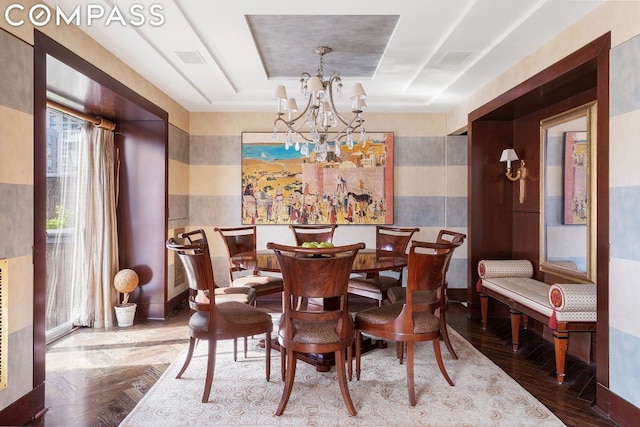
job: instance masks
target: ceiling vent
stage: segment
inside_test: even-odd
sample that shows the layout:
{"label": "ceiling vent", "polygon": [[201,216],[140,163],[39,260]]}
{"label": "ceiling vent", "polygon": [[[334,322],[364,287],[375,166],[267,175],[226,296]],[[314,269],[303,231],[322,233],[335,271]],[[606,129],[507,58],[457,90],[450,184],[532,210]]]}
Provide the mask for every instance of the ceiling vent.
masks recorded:
{"label": "ceiling vent", "polygon": [[206,62],[200,53],[196,51],[175,51],[176,55],[186,64],[205,64]]}

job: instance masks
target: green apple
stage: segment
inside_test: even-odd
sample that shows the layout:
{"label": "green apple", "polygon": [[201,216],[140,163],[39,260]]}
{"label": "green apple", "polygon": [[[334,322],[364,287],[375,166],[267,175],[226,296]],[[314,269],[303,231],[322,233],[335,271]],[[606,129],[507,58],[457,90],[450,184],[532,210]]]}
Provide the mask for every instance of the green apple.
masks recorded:
{"label": "green apple", "polygon": [[322,242],[317,246],[320,248],[327,248],[334,247],[333,243],[329,242]]}

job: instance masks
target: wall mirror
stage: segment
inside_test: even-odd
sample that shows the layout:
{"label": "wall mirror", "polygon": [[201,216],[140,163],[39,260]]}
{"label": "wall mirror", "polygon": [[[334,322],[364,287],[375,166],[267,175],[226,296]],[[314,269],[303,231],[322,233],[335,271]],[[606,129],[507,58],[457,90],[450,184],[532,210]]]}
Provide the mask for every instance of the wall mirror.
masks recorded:
{"label": "wall mirror", "polygon": [[540,131],[541,137],[541,168],[540,191],[541,203],[540,226],[540,270],[565,278],[595,283],[596,279],[596,143],[596,103],[593,102],[541,121]]}

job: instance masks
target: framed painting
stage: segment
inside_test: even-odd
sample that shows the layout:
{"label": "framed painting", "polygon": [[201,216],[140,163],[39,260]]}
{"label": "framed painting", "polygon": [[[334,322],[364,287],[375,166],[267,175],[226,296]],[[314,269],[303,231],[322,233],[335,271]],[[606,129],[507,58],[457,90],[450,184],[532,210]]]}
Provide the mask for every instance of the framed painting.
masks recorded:
{"label": "framed painting", "polygon": [[564,133],[564,224],[587,224],[589,208],[589,178],[588,174],[589,166],[589,146],[587,138],[587,132],[583,132],[569,131]]}
{"label": "framed painting", "polygon": [[[368,133],[365,143],[357,142],[350,148],[342,142],[337,150],[334,143],[330,141],[326,155],[316,156],[313,142],[308,145],[308,155],[301,155],[305,150],[295,146],[286,148],[283,142],[273,142],[273,133],[262,133],[244,132],[242,136],[242,224],[393,224],[393,132]],[[284,141],[284,136],[280,135],[279,141]]]}

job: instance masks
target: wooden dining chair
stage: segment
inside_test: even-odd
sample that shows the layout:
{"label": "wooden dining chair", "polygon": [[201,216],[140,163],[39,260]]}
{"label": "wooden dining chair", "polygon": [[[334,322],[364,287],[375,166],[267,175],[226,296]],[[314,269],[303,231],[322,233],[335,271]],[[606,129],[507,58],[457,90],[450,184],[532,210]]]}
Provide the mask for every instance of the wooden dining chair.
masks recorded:
{"label": "wooden dining chair", "polygon": [[[455,246],[451,243],[435,243],[412,241],[408,258],[406,302],[402,303],[395,303],[363,310],[355,314],[356,342],[356,378],[360,380],[361,366],[362,342],[363,333],[369,335],[406,344],[406,372],[410,406],[416,406],[414,376],[414,342],[432,341],[437,364],[446,381],[453,387],[453,382],[445,370],[440,347],[440,327],[439,320],[433,313],[445,303],[443,291],[447,269]],[[419,294],[425,294],[418,298]],[[375,364],[375,356],[372,360]]]}
{"label": "wooden dining chair", "polygon": [[338,226],[336,224],[324,225],[304,225],[290,224],[289,227],[292,231],[297,245],[300,246],[306,242],[319,242],[317,243],[325,242],[332,243],[335,230]]}
{"label": "wooden dining chair", "polygon": [[197,294],[205,291],[209,296],[208,301],[202,301],[195,296],[189,296],[189,305],[193,313],[189,319],[188,328],[190,338],[188,350],[185,361],[176,378],[180,378],[190,364],[196,344],[201,340],[207,340],[208,346],[207,367],[202,402],[208,401],[213,381],[216,352],[216,344],[218,340],[242,338],[265,333],[266,380],[270,380],[270,365],[271,333],[273,329],[272,319],[270,315],[247,304],[236,301],[228,301],[220,304],[216,304],[215,284],[210,257],[204,244],[184,244],[171,237],[166,243],[167,248],[176,252],[185,269],[189,288]]}
{"label": "wooden dining chair", "polygon": [[[296,371],[297,353],[334,353],[338,381],[342,396],[349,412],[353,417],[357,413],[348,390],[345,362],[346,358],[352,359],[351,350],[354,339],[353,321],[347,306],[347,283],[356,255],[365,245],[361,243],[351,245],[325,248],[306,248],[268,243],[267,248],[274,250],[280,266],[284,281],[284,309],[280,322],[278,336],[285,372],[285,384],[282,396],[276,412],[279,417],[285,409],[292,391]],[[314,310],[296,309],[298,298],[311,298],[324,299],[325,303],[320,307],[314,306]]]}
{"label": "wooden dining chair", "polygon": [[240,227],[217,227],[213,230],[218,232],[222,238],[226,248],[228,257],[228,270],[230,286],[235,287],[249,287],[255,289],[257,297],[270,294],[280,293],[284,290],[282,277],[263,275],[258,271],[249,271],[245,270],[233,264],[232,257],[238,253],[256,251],[256,226],[242,226]]}
{"label": "wooden dining chair", "polygon": [[[214,282],[215,287],[214,292],[216,296],[216,303],[219,304],[230,301],[235,301],[247,304],[254,305],[256,296],[255,289],[248,287],[220,287]],[[207,237],[204,229],[198,229],[190,232],[186,232],[178,234],[178,238],[183,240],[189,244],[200,244],[204,245],[204,249],[210,258],[210,251]],[[200,291],[196,292],[190,288],[189,292],[191,296],[205,302],[208,301],[209,295],[204,291]],[[234,361],[237,361],[237,339],[234,339]],[[247,357],[247,336],[244,339],[244,356]]]}
{"label": "wooden dining chair", "polygon": [[[352,294],[374,299],[378,301],[380,307],[387,298],[387,292],[390,288],[402,285],[402,279],[403,269],[401,268],[388,274],[372,273],[362,277],[352,277],[349,281],[348,292]],[[397,252],[404,254],[413,234],[419,231],[419,228],[380,226],[376,226],[376,249]]]}
{"label": "wooden dining chair", "polygon": [[[448,287],[448,283],[445,277],[445,283],[443,289],[444,301],[443,305],[439,308],[437,315],[439,319],[441,338],[445,344],[450,355],[457,361],[458,357],[454,350],[449,338],[446,318],[446,314],[449,306],[449,302],[447,294]],[[456,248],[462,245],[466,237],[465,234],[443,229],[440,230],[436,240],[437,243],[449,243],[454,244]],[[395,287],[388,290],[388,298],[391,303],[402,302],[406,302],[406,287]],[[403,346],[399,346],[398,351],[398,357],[401,364],[403,360]],[[421,298],[419,293],[416,298]],[[449,266],[446,267],[448,272]]]}

